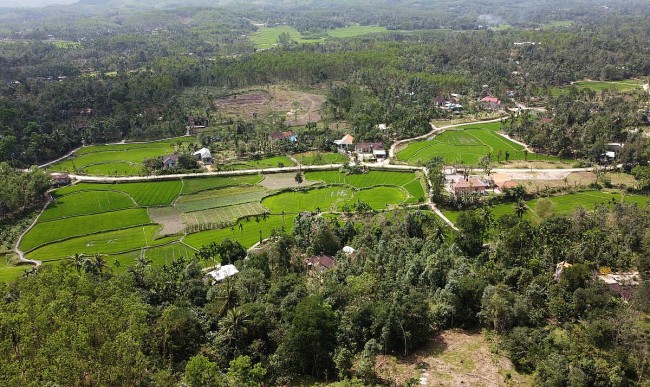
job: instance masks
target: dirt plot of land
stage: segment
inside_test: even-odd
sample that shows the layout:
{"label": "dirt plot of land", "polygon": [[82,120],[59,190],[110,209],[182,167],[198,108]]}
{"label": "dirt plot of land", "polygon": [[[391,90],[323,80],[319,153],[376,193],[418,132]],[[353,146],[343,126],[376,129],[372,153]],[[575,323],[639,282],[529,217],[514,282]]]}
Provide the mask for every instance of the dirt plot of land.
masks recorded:
{"label": "dirt plot of land", "polygon": [[301,183],[296,182],[295,178],[296,174],[294,173],[279,173],[277,174],[267,174],[259,185],[271,190],[288,188],[299,187],[304,187],[309,186],[315,184],[315,182],[306,180],[306,179]]}
{"label": "dirt plot of land", "polygon": [[321,120],[320,110],[326,98],[320,95],[297,91],[289,90],[277,87],[266,90],[247,91],[216,100],[215,104],[218,112],[226,116],[246,118],[261,118],[274,114],[280,114],[286,117],[285,123],[290,126],[300,126],[312,122],[317,122]]}
{"label": "dirt plot of land", "polygon": [[376,369],[380,377],[397,385],[405,385],[407,380],[414,378],[423,386],[504,386],[508,385],[521,386],[533,385],[530,377],[518,374],[508,359],[490,352],[487,339],[479,332],[470,332],[462,330],[450,330],[435,336],[425,348],[408,357],[398,358],[391,356],[377,356]]}
{"label": "dirt plot of land", "polygon": [[[566,177],[566,181],[563,179],[550,179],[546,180],[526,179],[512,179],[521,184],[530,192],[551,188],[564,187],[585,187],[592,183],[596,182],[596,175],[591,172],[572,172]],[[636,182],[633,176],[622,173],[606,173],[605,178],[610,180],[610,181],[615,187],[623,184],[627,186],[635,186]]]}
{"label": "dirt plot of land", "polygon": [[185,226],[182,219],[180,211],[172,207],[160,207],[158,208],[149,208],[148,211],[150,217],[153,222],[160,224],[162,228],[160,232],[160,236],[176,234],[182,232]]}

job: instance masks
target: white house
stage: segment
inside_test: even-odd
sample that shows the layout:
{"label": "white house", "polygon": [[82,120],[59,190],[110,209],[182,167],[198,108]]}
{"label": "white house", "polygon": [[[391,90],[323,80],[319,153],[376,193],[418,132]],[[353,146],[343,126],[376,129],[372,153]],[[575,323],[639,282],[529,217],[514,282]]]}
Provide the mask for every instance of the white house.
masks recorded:
{"label": "white house", "polygon": [[231,264],[222,266],[218,269],[211,271],[206,274],[213,278],[213,282],[219,282],[238,273],[240,273],[235,266]]}
{"label": "white house", "polygon": [[211,164],[212,162],[212,158],[211,153],[209,149],[204,147],[194,153],[195,158],[202,161],[207,164]]}

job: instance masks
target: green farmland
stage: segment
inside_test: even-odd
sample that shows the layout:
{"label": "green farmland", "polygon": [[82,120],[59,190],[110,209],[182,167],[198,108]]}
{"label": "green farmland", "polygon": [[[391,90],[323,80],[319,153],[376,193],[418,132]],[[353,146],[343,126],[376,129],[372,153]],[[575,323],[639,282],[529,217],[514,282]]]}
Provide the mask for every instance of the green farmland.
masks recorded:
{"label": "green farmland", "polygon": [[204,244],[230,237],[249,248],[261,238],[267,238],[274,229],[283,228],[290,230],[296,213],[316,210],[337,212],[360,201],[367,203],[375,210],[385,210],[401,204],[416,203],[424,199],[424,186],[418,172],[374,171],[356,175],[346,175],[336,171],[306,172],[306,178],[317,184],[296,189],[293,185],[283,186],[280,179],[273,188],[261,185],[264,175],[225,176],[131,183],[82,183],[57,189],[53,194],[54,200],[41,216],[33,229],[25,235],[20,246],[28,257],[46,262],[60,261],[75,254],[104,254],[112,270],[120,271],[140,257],[148,258],[155,264],[166,263],[165,257],[191,255]]}
{"label": "green farmland", "polygon": [[643,81],[636,79],[625,79],[627,80],[615,81],[595,81],[587,80],[574,82],[570,85],[551,89],[551,93],[554,95],[560,95],[569,93],[569,90],[574,86],[579,90],[589,89],[595,92],[600,92],[612,90],[622,93],[628,93],[637,90],[643,90]]}
{"label": "green farmland", "polygon": [[154,158],[175,152],[191,143],[196,143],[196,139],[192,137],[180,137],[171,139],[148,143],[133,143],[102,145],[94,145],[81,148],[71,157],[54,164],[49,168],[54,171],[107,176],[136,176],[142,173],[142,161],[148,158]]}
{"label": "green farmland", "polygon": [[292,40],[299,44],[317,43],[322,42],[328,38],[346,38],[360,36],[375,33],[380,33],[388,31],[385,27],[369,26],[352,26],[339,28],[326,31],[321,34],[310,35],[306,36],[302,35],[299,31],[292,27],[288,26],[279,26],[275,27],[260,27],[258,31],[251,36],[251,39],[257,48],[264,49],[268,49],[277,46],[279,36],[284,33],[288,34]]}
{"label": "green farmland", "polygon": [[[618,202],[624,201],[630,203],[636,203],[639,207],[644,207],[650,205],[650,196],[636,195],[622,195],[619,193],[612,193],[597,191],[586,191],[577,193],[551,197],[547,198],[551,201],[553,212],[559,214],[566,214],[571,212],[576,208],[580,206],[588,210],[593,210],[597,204],[606,204],[614,200]],[[505,215],[514,215],[514,204],[509,203],[507,204],[502,204],[491,207],[492,213],[495,219]],[[534,199],[526,202],[529,211],[524,216],[531,219],[540,217],[536,212],[537,203],[541,199]],[[461,211],[443,211],[444,215],[455,224]]]}
{"label": "green farmland", "polygon": [[343,164],[349,160],[349,156],[339,153],[332,153],[310,152],[306,152],[304,153],[296,154],[295,157],[301,164],[308,165],[314,165],[337,164]]}
{"label": "green farmland", "polygon": [[523,146],[513,142],[498,134],[502,124],[496,123],[463,126],[457,129],[447,130],[431,139],[410,143],[396,155],[397,159],[413,165],[423,164],[437,156],[441,156],[446,164],[478,165],[480,159],[488,154],[492,154],[493,160],[497,160],[501,151],[500,161],[505,161],[505,153],[509,152],[509,160],[550,161],[560,161],[557,157],[531,153],[526,156]]}

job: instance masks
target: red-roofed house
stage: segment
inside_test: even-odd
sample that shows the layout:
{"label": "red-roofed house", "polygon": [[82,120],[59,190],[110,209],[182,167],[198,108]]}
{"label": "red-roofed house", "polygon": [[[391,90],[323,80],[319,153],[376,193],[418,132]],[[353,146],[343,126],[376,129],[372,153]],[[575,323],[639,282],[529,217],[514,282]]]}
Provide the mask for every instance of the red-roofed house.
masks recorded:
{"label": "red-roofed house", "polygon": [[366,142],[362,143],[357,143],[355,146],[355,152],[363,159],[382,159],[386,157],[386,152],[384,148],[384,144],[380,142],[377,143]]}
{"label": "red-roofed house", "polygon": [[467,180],[461,180],[456,183],[454,187],[454,192],[457,194],[465,192],[482,192],[486,190],[489,186],[485,183],[476,177],[472,177]]}
{"label": "red-roofed house", "polygon": [[499,109],[501,106],[501,102],[498,98],[490,96],[483,97],[480,101],[485,107],[490,109],[495,110]]}
{"label": "red-roofed house", "polygon": [[274,132],[269,134],[268,139],[268,140],[272,142],[275,141],[288,140],[292,142],[296,142],[297,140],[297,136],[295,132],[291,131],[285,131],[281,132]]}
{"label": "red-roofed house", "polygon": [[351,134],[346,134],[343,138],[339,140],[335,140],[334,143],[338,146],[339,152],[343,152],[351,148],[354,143],[354,138]]}

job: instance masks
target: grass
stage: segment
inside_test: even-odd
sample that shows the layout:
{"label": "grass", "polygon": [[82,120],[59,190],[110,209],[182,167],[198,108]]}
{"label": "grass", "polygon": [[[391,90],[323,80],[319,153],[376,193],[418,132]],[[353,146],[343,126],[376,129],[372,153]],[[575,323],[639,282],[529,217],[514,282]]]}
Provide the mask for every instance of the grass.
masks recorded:
{"label": "grass", "polygon": [[129,195],[121,192],[105,191],[79,191],[63,196],[55,195],[55,199],[41,215],[38,221],[44,221],[76,216],[117,210],[131,208],[135,207],[135,204]]}
{"label": "grass", "polygon": [[135,143],[100,145],[94,145],[82,148],[72,157],[53,164],[50,168],[55,171],[79,172],[96,175],[121,175],[132,176],[140,174],[142,170],[142,160],[149,158],[153,158],[173,153],[179,149],[179,141],[183,147],[197,140],[192,137],[181,137],[149,143]]}
{"label": "grass", "polygon": [[192,178],[183,180],[183,186],[181,192],[183,194],[191,194],[206,190],[247,184],[248,185],[252,185],[257,184],[263,180],[264,176],[262,175],[241,175],[243,176],[222,177]]}
{"label": "grass", "polygon": [[[510,153],[509,161],[522,160],[526,158],[523,146],[507,139],[498,134],[502,124],[497,123],[462,126],[460,129],[448,130],[432,139],[410,143],[407,147],[397,153],[397,158],[410,164],[419,164],[424,163],[436,156],[442,157],[446,164],[455,164],[478,165],[480,159],[490,152],[495,160],[500,150],[502,155],[500,160],[505,160],[505,151]],[[557,161],[558,157],[530,153],[526,156],[528,161],[542,160]]]}
{"label": "grass", "polygon": [[346,155],[338,153],[331,153],[309,152],[304,153],[296,154],[295,157],[301,164],[308,165],[340,164],[342,164],[350,160]]}
{"label": "grass", "polygon": [[55,220],[44,222],[40,222],[26,234],[21,243],[20,248],[24,251],[28,251],[49,242],[96,233],[152,223],[145,209],[128,209],[126,210],[109,212],[92,215],[82,216],[66,219]]}
{"label": "grass", "polygon": [[4,254],[0,254],[0,282],[8,283],[9,282],[13,282],[22,277],[25,271],[31,269],[32,265],[14,265],[8,262],[7,261],[7,256]]}
{"label": "grass", "polygon": [[263,187],[255,186],[245,186],[243,187],[231,187],[204,191],[194,194],[180,196],[175,203],[176,208],[183,212],[188,212],[199,211],[213,208],[222,207],[251,202],[259,202],[263,197],[267,195],[267,191]]}
{"label": "grass", "polygon": [[309,180],[314,181],[321,181],[330,184],[342,184],[351,186],[355,188],[368,188],[383,185],[403,187],[410,196],[406,202],[413,203],[419,202],[420,198],[424,199],[425,195],[423,186],[416,174],[412,172],[380,171],[373,171],[363,174],[358,174],[346,175],[337,171],[315,171],[305,173],[305,177]]}
{"label": "grass", "polygon": [[223,222],[231,222],[244,217],[262,214],[268,210],[258,202],[249,202],[251,203],[246,203],[210,209],[202,211],[182,213],[183,223],[188,225],[193,224],[218,223]]}
{"label": "grass", "polygon": [[194,256],[195,250],[183,243],[179,242],[176,242],[169,245],[152,248],[144,250],[143,254],[146,259],[151,260],[153,265],[160,265],[171,262],[173,260],[182,257],[190,258]]}
{"label": "grass", "polygon": [[[234,226],[234,230],[227,228],[216,230],[205,231],[189,235],[184,238],[183,242],[197,249],[212,242],[219,243],[225,239],[229,239],[240,243],[246,247],[250,247],[259,241],[260,237],[260,230],[262,233],[262,239],[268,238],[271,234],[272,230],[277,229],[284,228],[286,232],[290,232],[293,226],[294,216],[288,215],[284,216],[280,215],[271,215],[265,220],[261,220],[259,223],[252,220],[248,222],[244,221],[240,221]],[[240,230],[239,224],[243,225]]]}
{"label": "grass", "polygon": [[[619,193],[611,193],[599,191],[585,191],[577,193],[548,197],[553,204],[553,211],[557,214],[566,214],[571,212],[580,205],[587,210],[592,210],[600,203],[608,203],[613,199],[619,202],[623,200],[629,203],[635,203],[642,208],[650,204],[650,196],[636,195],[622,195]],[[492,207],[492,213],[495,219],[505,215],[514,215],[514,204],[510,203],[497,205]],[[540,199],[534,199],[526,202],[529,209],[525,216],[530,219],[539,217],[535,211],[537,203]],[[444,215],[455,224],[461,211],[444,211]]]}
{"label": "grass", "polygon": [[159,227],[158,225],[148,225],[120,230],[110,231],[104,233],[79,237],[41,247],[30,252],[26,255],[31,258],[43,261],[52,261],[62,259],[70,256],[75,253],[94,254],[111,254],[125,252],[151,246],[157,246],[172,242],[179,238],[175,237],[161,238],[157,239]]}
{"label": "grass", "polygon": [[138,205],[144,207],[170,205],[175,198],[180,194],[182,183],[180,180],[169,180],[167,181],[144,182],[132,183],[123,183],[117,184],[109,183],[105,184],[99,183],[82,183],[62,188],[56,191],[58,195],[65,195],[69,193],[81,191],[113,191],[126,193],[132,197]]}
{"label": "grass", "polygon": [[276,157],[265,158],[258,160],[253,160],[243,161],[227,165],[224,166],[224,169],[238,170],[251,169],[274,168],[281,166],[288,167],[296,165],[291,159],[286,156],[274,156]]}

